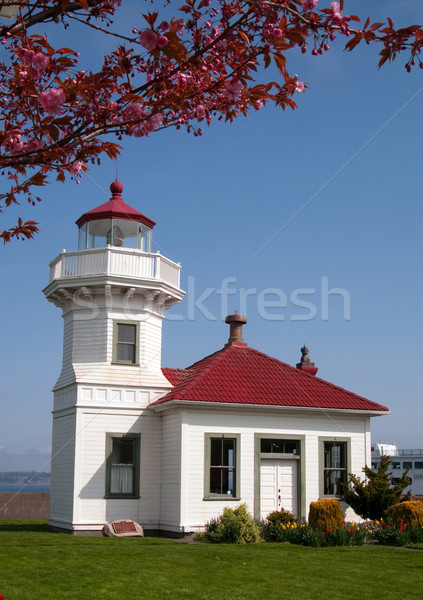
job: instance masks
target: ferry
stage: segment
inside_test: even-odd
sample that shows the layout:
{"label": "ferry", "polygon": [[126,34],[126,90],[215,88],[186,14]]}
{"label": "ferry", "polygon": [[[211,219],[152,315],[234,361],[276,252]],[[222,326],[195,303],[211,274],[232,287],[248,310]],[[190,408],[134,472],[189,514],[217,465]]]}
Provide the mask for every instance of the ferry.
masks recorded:
{"label": "ferry", "polygon": [[409,468],[408,475],[412,481],[411,486],[406,487],[403,493],[407,493],[410,489],[413,496],[423,496],[423,449],[398,449],[397,445],[391,444],[378,443],[371,446],[372,469],[376,471],[381,455],[389,455],[391,459],[390,470],[393,476],[392,481],[393,484],[398,483],[403,473]]}

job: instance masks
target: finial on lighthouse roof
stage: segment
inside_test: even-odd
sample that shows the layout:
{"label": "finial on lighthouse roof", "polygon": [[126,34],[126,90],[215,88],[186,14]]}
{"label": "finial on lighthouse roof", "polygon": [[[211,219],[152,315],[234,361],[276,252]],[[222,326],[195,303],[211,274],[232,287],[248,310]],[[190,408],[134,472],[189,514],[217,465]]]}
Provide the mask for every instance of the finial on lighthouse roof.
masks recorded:
{"label": "finial on lighthouse roof", "polygon": [[122,193],[123,189],[123,184],[116,179],[110,186],[110,191],[112,192],[113,196],[119,195]]}
{"label": "finial on lighthouse roof", "polygon": [[309,351],[305,344],[304,344],[301,350],[302,355],[299,363],[297,363],[296,368],[301,370],[312,375],[316,375],[318,369],[315,365],[315,363],[310,362]]}

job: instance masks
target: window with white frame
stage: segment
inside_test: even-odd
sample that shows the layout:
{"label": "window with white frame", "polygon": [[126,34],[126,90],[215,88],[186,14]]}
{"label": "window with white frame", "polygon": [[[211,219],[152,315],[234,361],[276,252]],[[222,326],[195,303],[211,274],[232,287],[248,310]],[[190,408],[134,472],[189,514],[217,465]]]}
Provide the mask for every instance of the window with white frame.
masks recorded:
{"label": "window with white frame", "polygon": [[140,434],[130,434],[108,433],[106,435],[106,497],[111,498],[139,498],[139,470],[140,438]]}

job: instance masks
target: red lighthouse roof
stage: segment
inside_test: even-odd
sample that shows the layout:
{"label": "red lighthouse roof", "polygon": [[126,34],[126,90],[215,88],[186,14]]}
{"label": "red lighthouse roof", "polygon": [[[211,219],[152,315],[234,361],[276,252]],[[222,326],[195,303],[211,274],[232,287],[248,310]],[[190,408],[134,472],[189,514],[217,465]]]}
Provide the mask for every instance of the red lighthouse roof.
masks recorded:
{"label": "red lighthouse roof", "polygon": [[76,224],[79,228],[86,223],[90,221],[106,219],[120,219],[133,221],[142,223],[152,229],[156,223],[141,213],[124,202],[121,196],[123,189],[123,184],[116,180],[111,184],[110,189],[112,193],[112,198],[107,202],[83,214],[76,222]]}

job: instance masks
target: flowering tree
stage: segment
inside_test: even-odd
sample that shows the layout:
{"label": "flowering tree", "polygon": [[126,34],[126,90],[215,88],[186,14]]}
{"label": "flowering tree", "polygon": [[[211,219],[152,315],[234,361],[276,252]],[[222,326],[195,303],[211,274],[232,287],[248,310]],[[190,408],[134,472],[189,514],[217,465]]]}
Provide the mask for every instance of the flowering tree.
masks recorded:
{"label": "flowering tree", "polygon": [[[124,136],[145,137],[158,130],[169,127],[184,128],[195,136],[202,135],[202,127],[217,119],[231,120],[271,103],[283,109],[297,107],[293,97],[307,86],[287,69],[288,50],[319,55],[330,49],[330,43],[338,36],[346,37],[346,50],[352,50],[362,42],[380,44],[379,66],[394,59],[400,51],[406,51],[406,70],[417,64],[423,67],[420,57],[423,41],[423,29],[416,25],[396,30],[391,20],[371,24],[368,18],[362,26],[359,16],[345,14],[343,3],[314,0],[187,0],[180,2],[164,0],[165,16],[172,9],[174,16],[163,20],[157,11],[147,12],[152,3],[145,0],[145,15],[135,14],[136,27],[122,36],[113,26],[118,20],[122,2],[118,0],[0,0],[0,38],[3,49],[0,67],[0,164],[1,174],[10,181],[5,192],[0,193],[0,211],[23,198],[33,204],[40,200],[34,189],[47,183],[52,176],[63,182],[67,176],[76,179],[105,153],[112,158],[117,157]],[[115,37],[116,49],[105,55],[100,70],[92,72],[79,65],[77,49],[53,48],[45,32],[46,27],[68,27],[76,23]],[[0,232],[5,243],[12,238],[31,238],[37,230],[36,222],[19,220],[15,227]],[[272,81],[265,71],[273,64],[280,74]]]}

